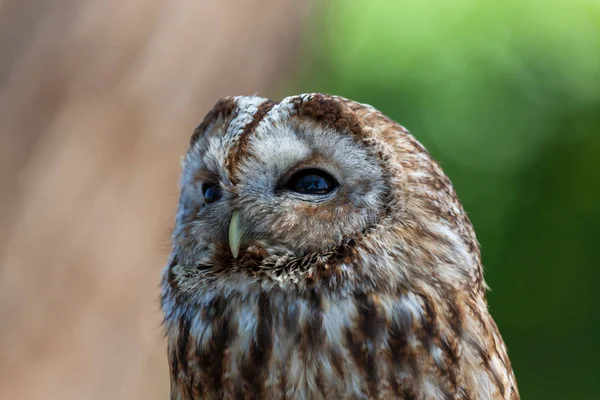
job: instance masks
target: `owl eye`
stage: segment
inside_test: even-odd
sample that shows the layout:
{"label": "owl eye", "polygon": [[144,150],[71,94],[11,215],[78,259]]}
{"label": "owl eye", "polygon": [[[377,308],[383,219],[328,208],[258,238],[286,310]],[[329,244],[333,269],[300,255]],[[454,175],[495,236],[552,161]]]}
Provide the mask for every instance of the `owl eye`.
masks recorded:
{"label": "owl eye", "polygon": [[206,205],[214,202],[220,199],[222,194],[220,188],[216,185],[212,183],[204,183],[202,186],[202,191],[205,201]]}
{"label": "owl eye", "polygon": [[329,193],[338,186],[338,182],[329,174],[319,169],[307,169],[295,173],[287,182],[284,186],[288,189],[301,194],[320,195]]}

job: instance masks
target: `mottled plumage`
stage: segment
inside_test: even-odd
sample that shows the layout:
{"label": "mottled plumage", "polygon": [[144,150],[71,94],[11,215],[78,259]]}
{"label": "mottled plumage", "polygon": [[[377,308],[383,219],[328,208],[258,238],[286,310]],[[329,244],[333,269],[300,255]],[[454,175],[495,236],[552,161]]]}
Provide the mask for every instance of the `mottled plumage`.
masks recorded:
{"label": "mottled plumage", "polygon": [[[479,248],[473,228],[445,174],[420,143],[401,126],[369,106],[334,96],[307,94],[286,98],[278,104],[259,97],[228,97],[217,103],[194,133],[183,166],[182,188],[170,260],[164,271],[162,289],[171,376],[171,399],[519,399],[516,383],[503,341],[487,308]],[[330,174],[340,185],[330,195],[313,197],[282,189],[290,175],[307,168],[317,168]],[[204,202],[207,183],[217,186],[222,194],[216,201]],[[241,247],[237,259],[233,254],[239,237]]]}

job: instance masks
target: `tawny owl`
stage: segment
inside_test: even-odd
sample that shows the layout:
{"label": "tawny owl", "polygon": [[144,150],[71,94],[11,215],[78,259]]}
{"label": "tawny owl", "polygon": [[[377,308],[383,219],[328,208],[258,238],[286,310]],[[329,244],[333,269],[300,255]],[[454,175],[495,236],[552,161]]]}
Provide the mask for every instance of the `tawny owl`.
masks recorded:
{"label": "tawny owl", "polygon": [[424,148],[406,129],[369,106],[334,96],[307,94],[287,98],[278,103],[259,97],[229,97],[218,102],[195,131],[183,163],[180,201],[173,238],[173,250],[163,276],[162,299],[168,342],[172,399],[519,399],[519,395],[505,345],[487,308],[478,243],[470,222],[445,174]]}

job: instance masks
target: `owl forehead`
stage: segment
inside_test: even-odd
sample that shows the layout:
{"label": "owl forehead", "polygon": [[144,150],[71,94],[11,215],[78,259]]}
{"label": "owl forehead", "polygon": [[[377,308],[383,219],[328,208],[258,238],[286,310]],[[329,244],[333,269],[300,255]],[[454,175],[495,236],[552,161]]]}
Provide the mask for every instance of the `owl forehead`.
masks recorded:
{"label": "owl forehead", "polygon": [[237,155],[237,147],[240,143],[240,138],[249,134],[251,129],[274,104],[267,99],[255,96],[239,96],[235,97],[229,97],[219,100],[196,129],[191,139],[191,145],[184,163],[184,170],[208,170],[219,175],[224,182],[230,182],[229,166]]}
{"label": "owl forehead", "polygon": [[236,106],[232,113],[229,123],[226,128],[221,131],[222,135],[220,140],[220,144],[227,158],[232,157],[232,152],[244,134],[250,134],[249,128],[258,124],[265,114],[259,110],[264,110],[266,105],[272,105],[268,99],[254,96],[248,97],[237,96],[233,100]]}
{"label": "owl forehead", "polygon": [[[300,140],[296,140],[290,132],[302,125],[312,127],[313,131],[319,128],[330,132],[337,131],[338,137],[346,135],[341,132],[356,136],[361,129],[357,129],[358,123],[345,111],[340,98],[317,94],[306,94],[289,97],[278,103],[256,96],[244,96],[230,97],[220,100],[207,115],[192,137],[187,163],[192,168],[201,167],[218,174],[224,182],[235,182],[235,176],[241,161],[251,148],[260,153],[259,158],[291,162],[306,157],[309,150]],[[351,137],[345,137],[346,141],[351,141]]]}

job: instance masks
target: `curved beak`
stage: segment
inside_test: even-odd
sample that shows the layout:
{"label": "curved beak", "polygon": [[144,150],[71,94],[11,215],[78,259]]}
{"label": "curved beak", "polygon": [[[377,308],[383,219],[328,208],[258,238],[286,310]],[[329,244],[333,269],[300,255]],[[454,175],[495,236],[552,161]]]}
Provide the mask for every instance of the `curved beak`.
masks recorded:
{"label": "curved beak", "polygon": [[239,211],[235,210],[232,215],[229,227],[229,243],[231,252],[234,258],[237,258],[239,254],[239,249],[243,242],[244,238],[244,230],[241,224]]}

